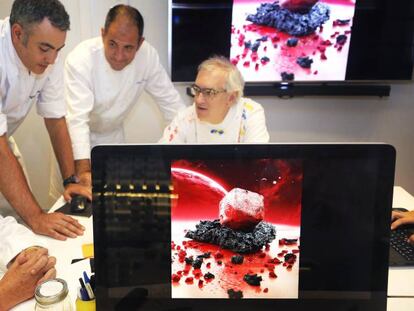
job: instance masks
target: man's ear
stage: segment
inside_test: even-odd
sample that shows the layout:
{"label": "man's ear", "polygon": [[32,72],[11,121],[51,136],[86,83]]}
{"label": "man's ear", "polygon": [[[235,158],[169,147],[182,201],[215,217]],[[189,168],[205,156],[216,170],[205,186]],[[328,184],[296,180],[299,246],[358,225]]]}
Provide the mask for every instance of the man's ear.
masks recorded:
{"label": "man's ear", "polygon": [[237,98],[238,92],[236,91],[234,91],[230,93],[229,100],[229,106],[233,106],[231,105],[235,104]]}
{"label": "man's ear", "polygon": [[139,40],[137,47],[137,51],[141,46],[142,44],[145,40],[144,36],[143,38],[142,36]]}
{"label": "man's ear", "polygon": [[16,42],[17,41],[22,41],[22,39],[24,35],[24,30],[22,26],[20,24],[16,23],[14,24],[13,24],[11,28],[12,40]]}
{"label": "man's ear", "polygon": [[102,38],[104,37],[106,33],[104,28],[102,26],[101,30],[101,34]]}

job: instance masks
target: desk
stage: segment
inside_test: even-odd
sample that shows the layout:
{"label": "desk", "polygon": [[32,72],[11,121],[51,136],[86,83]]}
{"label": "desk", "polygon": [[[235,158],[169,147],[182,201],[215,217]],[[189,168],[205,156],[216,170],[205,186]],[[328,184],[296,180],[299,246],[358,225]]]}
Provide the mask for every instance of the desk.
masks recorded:
{"label": "desk", "polygon": [[[76,299],[76,290],[79,285],[78,278],[82,275],[82,271],[86,271],[90,274],[89,260],[84,260],[71,265],[71,260],[75,258],[82,258],[81,244],[93,243],[93,235],[92,218],[79,217],[75,217],[86,229],[84,235],[75,239],[69,239],[66,241],[59,241],[44,237],[49,246],[49,253],[57,258],[57,276],[66,280],[68,284],[71,299],[74,303]],[[388,300],[387,311],[410,311],[414,310],[414,268],[393,268],[389,269]],[[401,187],[394,187],[393,207],[403,207],[410,210],[414,209],[414,197]],[[34,298],[16,306],[13,310],[19,311],[34,310]],[[59,199],[51,209],[53,211],[64,204],[63,199]]]}

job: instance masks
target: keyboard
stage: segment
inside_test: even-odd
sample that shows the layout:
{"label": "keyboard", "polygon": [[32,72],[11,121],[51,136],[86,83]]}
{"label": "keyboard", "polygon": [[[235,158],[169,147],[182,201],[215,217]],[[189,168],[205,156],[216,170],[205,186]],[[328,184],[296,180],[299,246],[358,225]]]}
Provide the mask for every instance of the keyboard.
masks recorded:
{"label": "keyboard", "polygon": [[407,242],[407,238],[412,234],[412,230],[401,228],[391,231],[390,244],[394,249],[395,250],[408,261],[412,261],[414,264],[414,246],[413,246]]}

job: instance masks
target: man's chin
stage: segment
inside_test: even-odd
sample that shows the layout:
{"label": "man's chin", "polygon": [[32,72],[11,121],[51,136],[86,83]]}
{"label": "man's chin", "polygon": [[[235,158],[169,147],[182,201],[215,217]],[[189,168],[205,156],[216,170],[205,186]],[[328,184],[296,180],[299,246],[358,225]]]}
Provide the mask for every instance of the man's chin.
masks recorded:
{"label": "man's chin", "polygon": [[197,109],[196,114],[197,112],[197,116],[200,121],[203,121],[208,122],[208,116],[207,111],[203,110],[201,110]]}
{"label": "man's chin", "polygon": [[116,71],[120,71],[124,69],[127,66],[124,64],[120,64],[110,63],[111,68]]}
{"label": "man's chin", "polygon": [[31,71],[32,72],[39,75],[44,73],[46,70],[48,66],[38,65],[34,67]]}

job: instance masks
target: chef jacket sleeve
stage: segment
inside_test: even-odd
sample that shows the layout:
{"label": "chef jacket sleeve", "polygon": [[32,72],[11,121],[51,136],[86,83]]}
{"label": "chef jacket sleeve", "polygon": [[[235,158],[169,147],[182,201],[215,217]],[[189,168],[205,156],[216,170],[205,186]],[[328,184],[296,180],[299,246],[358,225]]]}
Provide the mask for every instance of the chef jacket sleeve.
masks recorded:
{"label": "chef jacket sleeve", "polygon": [[4,218],[0,215],[0,271],[5,271],[9,262],[17,255],[22,251],[27,248],[33,246],[38,246],[47,247],[47,246],[44,240],[34,234],[34,233],[24,226],[20,224],[18,224],[14,218],[9,216]]}
{"label": "chef jacket sleeve", "polygon": [[2,68],[1,63],[0,66],[0,136],[5,135],[3,134],[7,133],[7,117],[3,112],[3,103],[2,98],[4,97],[4,93],[3,95],[4,90],[2,86],[3,84],[2,79],[4,74]]}
{"label": "chef jacket sleeve", "polygon": [[0,101],[0,136],[5,135],[3,134],[7,133],[7,118],[5,114],[3,114],[1,109],[2,105],[1,98]]}
{"label": "chef jacket sleeve", "polygon": [[173,120],[164,130],[162,138],[159,141],[159,143],[170,144],[179,144],[184,143],[186,142],[185,137],[185,130],[186,126],[182,117],[181,119],[180,112]]}
{"label": "chef jacket sleeve", "polygon": [[159,60],[159,56],[155,49],[151,51],[150,60],[151,63],[149,64],[151,71],[145,87],[146,91],[153,96],[153,97],[158,104],[162,113],[163,113],[165,119],[170,122],[174,118],[178,111],[185,108],[185,105],[182,100],[179,94],[172,83],[167,73],[161,64]]}
{"label": "chef jacket sleeve", "polygon": [[270,139],[269,134],[266,127],[266,123],[264,110],[261,105],[256,103],[256,104],[252,110],[247,109],[247,118],[246,123],[245,136],[243,140],[244,143],[268,143]]}
{"label": "chef jacket sleeve", "polygon": [[45,118],[60,118],[66,116],[66,107],[64,99],[63,74],[63,66],[60,60],[51,68],[51,70],[42,89],[39,92],[39,97],[36,105],[38,114]]}
{"label": "chef jacket sleeve", "polygon": [[94,98],[94,94],[92,90],[92,85],[89,78],[90,76],[90,69],[88,64],[77,61],[75,57],[73,60],[69,54],[66,61],[64,73],[65,89],[65,96],[68,109],[68,126],[72,142],[73,151],[75,160],[90,158],[90,130],[89,126],[90,118],[90,113],[93,108]]}

